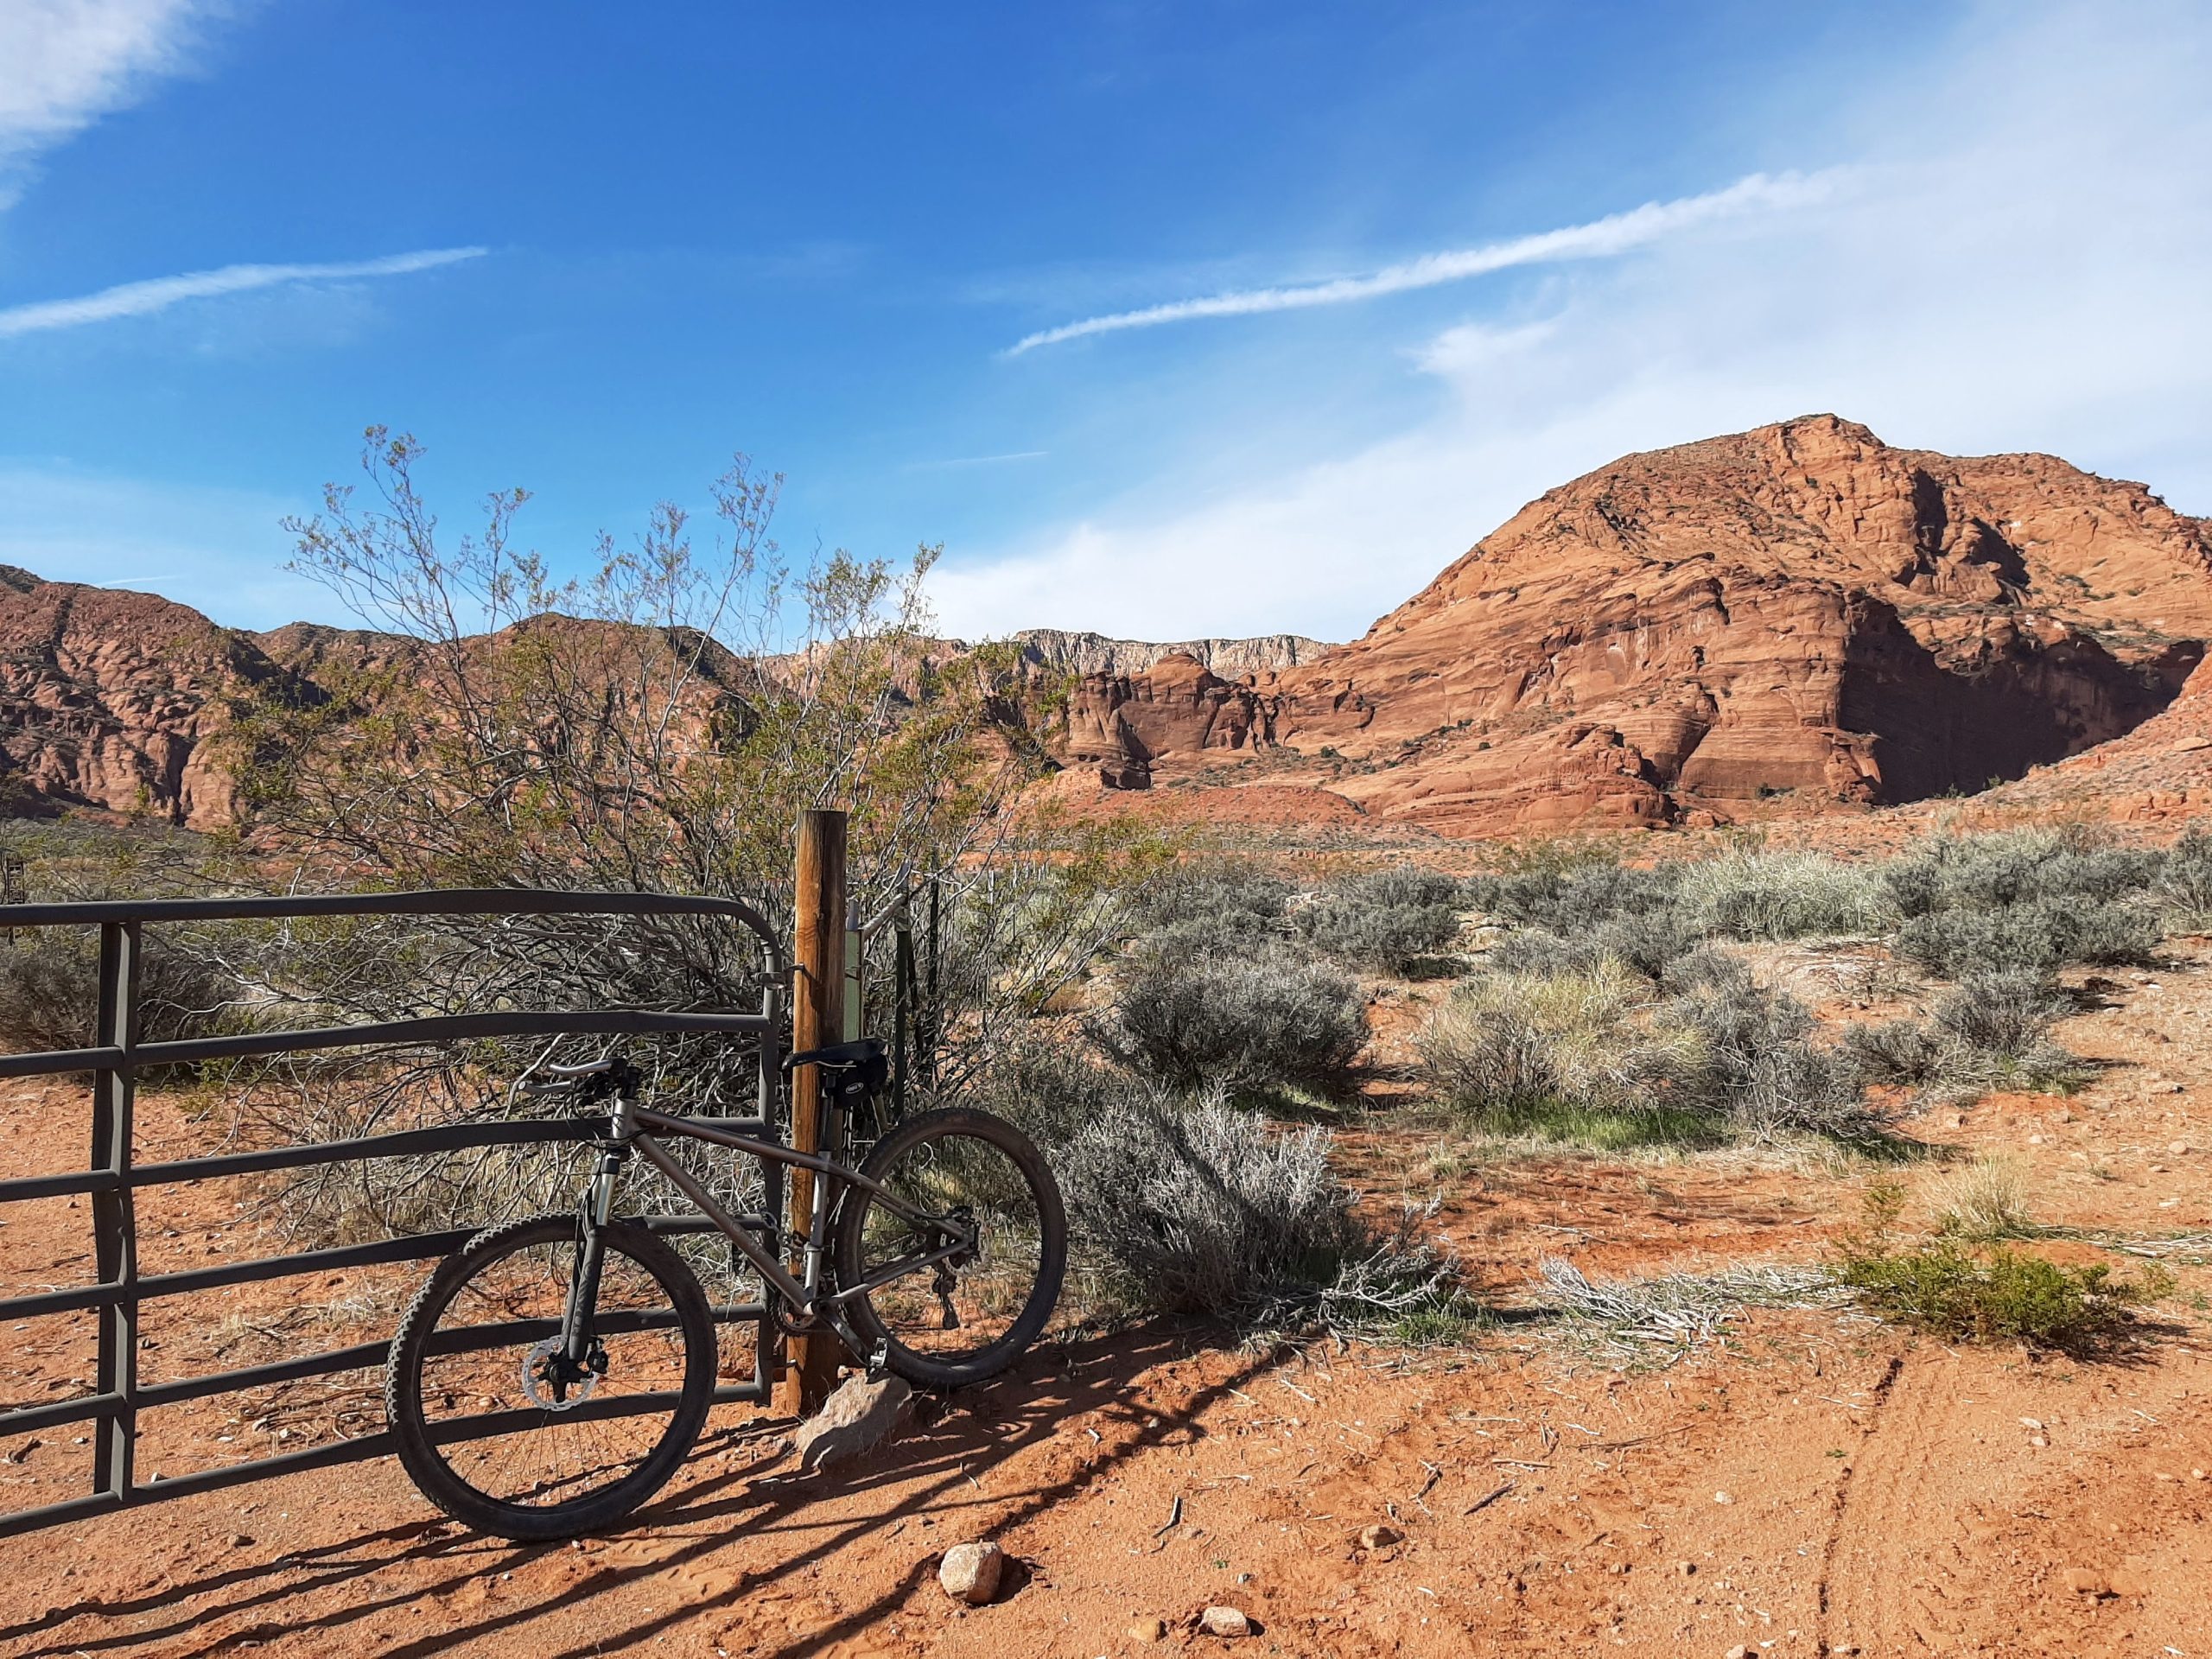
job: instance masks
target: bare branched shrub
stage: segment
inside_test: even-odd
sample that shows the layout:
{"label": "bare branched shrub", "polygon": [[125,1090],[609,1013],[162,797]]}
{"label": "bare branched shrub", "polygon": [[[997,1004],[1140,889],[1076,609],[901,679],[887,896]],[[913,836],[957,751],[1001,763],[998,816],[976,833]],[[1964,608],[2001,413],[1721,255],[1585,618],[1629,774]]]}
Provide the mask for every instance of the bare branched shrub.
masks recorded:
{"label": "bare branched shrub", "polygon": [[1148,944],[1134,952],[1119,973],[1109,1018],[1098,1023],[1097,1037],[1111,1052],[1144,1076],[1172,1088],[1244,1090],[1286,1084],[1331,1090],[1342,1087],[1366,1038],[1363,1002],[1355,982],[1340,970],[1278,945],[1235,954],[1179,950],[1173,941]]}

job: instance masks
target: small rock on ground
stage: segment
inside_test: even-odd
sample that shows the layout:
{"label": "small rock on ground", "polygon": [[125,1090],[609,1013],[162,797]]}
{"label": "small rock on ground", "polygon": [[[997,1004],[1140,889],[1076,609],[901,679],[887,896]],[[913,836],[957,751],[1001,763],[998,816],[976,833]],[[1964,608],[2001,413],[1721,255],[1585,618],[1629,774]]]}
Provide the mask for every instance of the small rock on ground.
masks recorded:
{"label": "small rock on ground", "polygon": [[971,1605],[986,1605],[997,1592],[1003,1571],[1004,1554],[995,1542],[982,1541],[959,1544],[946,1551],[940,1564],[938,1577],[941,1586],[949,1596]]}
{"label": "small rock on ground", "polygon": [[796,1431],[791,1438],[802,1471],[824,1470],[860,1457],[890,1440],[904,1429],[912,1418],[912,1389],[902,1379],[888,1376],[873,1381],[857,1374],[841,1385],[817,1412]]}
{"label": "small rock on ground", "polygon": [[1373,1523],[1363,1528],[1357,1535],[1360,1548],[1370,1550],[1385,1548],[1402,1541],[1404,1535],[1399,1529],[1384,1523]]}
{"label": "small rock on ground", "polygon": [[1240,1610],[1224,1605],[1212,1605],[1205,1608],[1200,1616],[1199,1628],[1209,1634],[1227,1638],[1241,1637],[1251,1634],[1252,1626],[1249,1617]]}
{"label": "small rock on ground", "polygon": [[1127,1634],[1133,1641],[1147,1643],[1156,1643],[1166,1639],[1168,1628],[1166,1622],[1159,1617],[1138,1619],[1128,1627]]}

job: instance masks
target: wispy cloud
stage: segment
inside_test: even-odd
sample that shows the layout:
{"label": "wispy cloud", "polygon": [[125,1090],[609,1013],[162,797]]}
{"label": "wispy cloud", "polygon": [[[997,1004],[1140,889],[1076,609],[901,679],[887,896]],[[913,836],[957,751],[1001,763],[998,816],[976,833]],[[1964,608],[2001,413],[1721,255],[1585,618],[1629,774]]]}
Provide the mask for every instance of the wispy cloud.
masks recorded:
{"label": "wispy cloud", "polygon": [[1086,336],[1196,320],[1340,304],[1453,283],[1514,267],[1613,256],[1718,219],[1802,206],[1831,197],[1845,175],[1839,169],[1810,174],[1751,175],[1719,191],[1643,206],[1587,223],[1460,250],[1428,254],[1364,275],[1311,283],[1236,290],[1085,319],[1027,335],[1010,348],[1009,355]]}
{"label": "wispy cloud", "polygon": [[149,79],[185,70],[197,24],[216,9],[203,0],[9,0],[0,6],[0,208],[14,201],[33,157],[73,137],[102,115],[138,99]]}
{"label": "wispy cloud", "polygon": [[906,470],[920,471],[963,468],[1046,458],[1051,452],[1040,449],[908,462]]}
{"label": "wispy cloud", "polygon": [[416,251],[353,263],[233,265],[213,270],[125,283],[73,299],[35,302],[0,309],[0,338],[149,315],[190,300],[224,296],[297,283],[340,280],[409,274],[481,257],[487,251],[480,246]]}

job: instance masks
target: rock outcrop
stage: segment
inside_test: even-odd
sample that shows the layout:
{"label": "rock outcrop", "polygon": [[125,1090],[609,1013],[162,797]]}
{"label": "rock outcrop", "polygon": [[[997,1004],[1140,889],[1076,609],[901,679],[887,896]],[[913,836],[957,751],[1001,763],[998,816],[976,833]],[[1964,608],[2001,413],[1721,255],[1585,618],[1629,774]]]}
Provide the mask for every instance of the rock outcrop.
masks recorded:
{"label": "rock outcrop", "polygon": [[44,580],[13,567],[0,567],[0,811],[20,814],[79,805],[211,829],[233,821],[237,806],[236,771],[213,740],[228,728],[236,699],[274,693],[314,701],[317,689],[268,657],[253,637],[218,628],[196,611],[152,594]]}
{"label": "rock outcrop", "polygon": [[1230,679],[1292,668],[1311,662],[1332,646],[1300,635],[1281,633],[1240,639],[1216,638],[1164,644],[1113,639],[1093,632],[1046,629],[1020,630],[1011,637],[1021,645],[1026,658],[1044,668],[1081,675],[1130,675],[1144,672],[1167,658],[1187,658],[1210,671]]}
{"label": "rock outcrop", "polygon": [[[1888,448],[1863,426],[1824,415],[1621,460],[1535,501],[1359,639],[1243,687],[1191,688],[1187,667],[1164,664],[1157,691],[1147,675],[1087,677],[1075,704],[1076,729],[1128,732],[1124,759],[1150,775],[1247,742],[1287,758],[1330,753],[1353,770],[1329,785],[1374,813],[1462,835],[1575,823],[1658,824],[1777,797],[1807,808],[1904,801],[1983,786],[2124,734],[2170,702],[2212,639],[2212,531],[2134,485],[2101,479],[2047,455],[1961,458]],[[1130,718],[1128,709],[1205,703],[1205,719]]]}

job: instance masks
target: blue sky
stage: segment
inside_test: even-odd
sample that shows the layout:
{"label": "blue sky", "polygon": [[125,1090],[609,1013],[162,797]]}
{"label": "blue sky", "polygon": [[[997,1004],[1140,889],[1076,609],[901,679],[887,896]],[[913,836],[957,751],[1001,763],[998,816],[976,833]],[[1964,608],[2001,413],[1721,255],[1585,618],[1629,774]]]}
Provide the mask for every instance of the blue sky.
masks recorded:
{"label": "blue sky", "polygon": [[1229,4],[797,8],[243,0],[7,0],[0,5],[0,558],[55,576],[156,588],[243,626],[342,615],[329,596],[285,575],[281,518],[349,472],[367,423],[415,432],[448,524],[493,487],[531,487],[524,537],[560,563],[668,497],[696,504],[733,449],[789,474],[780,538],[882,555],[944,543],[934,593],[947,628],[970,635],[1043,624],[1161,638],[1280,629],[1353,636],[1533,495],[1618,454],[1831,408],[1901,443],[1962,451],[2037,448],[2151,484],[2184,511],[2212,512],[2212,10],[2192,4]]}

